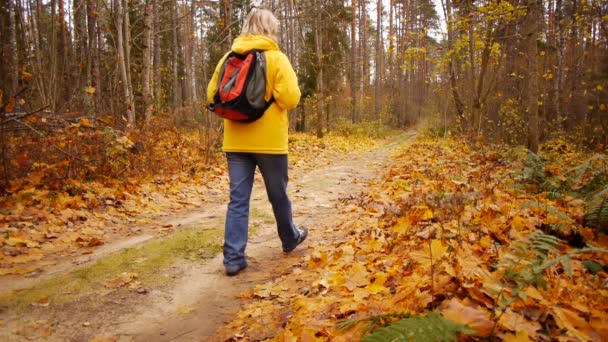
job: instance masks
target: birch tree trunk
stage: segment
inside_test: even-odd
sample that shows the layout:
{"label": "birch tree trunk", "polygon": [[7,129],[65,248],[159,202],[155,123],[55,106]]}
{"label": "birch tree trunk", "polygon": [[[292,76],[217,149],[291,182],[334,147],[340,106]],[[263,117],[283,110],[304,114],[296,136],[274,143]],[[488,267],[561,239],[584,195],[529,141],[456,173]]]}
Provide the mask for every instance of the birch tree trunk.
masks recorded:
{"label": "birch tree trunk", "polygon": [[196,26],[196,11],[195,2],[191,1],[190,26],[191,34],[190,39],[190,71],[191,103],[193,114],[196,115],[198,114],[198,99],[197,92],[196,69],[197,66],[196,61],[196,42],[195,38]]}
{"label": "birch tree trunk", "polygon": [[357,122],[357,71],[357,43],[356,38],[357,24],[356,20],[357,12],[357,4],[356,0],[352,0],[351,7],[352,14],[351,23],[351,51],[350,80],[351,104],[351,120],[353,124]]}
{"label": "birch tree trunk", "polygon": [[87,85],[93,89],[93,106],[94,110],[92,116],[95,116],[97,111],[99,111],[101,107],[100,99],[101,89],[101,81],[99,63],[100,60],[99,55],[99,37],[100,33],[98,19],[97,0],[87,0],[87,9],[88,41],[89,41],[87,57],[89,68],[87,78]]}
{"label": "birch tree trunk", "polygon": [[135,114],[133,106],[133,97],[129,87],[129,85],[125,53],[125,44],[123,40],[124,27],[123,22],[125,14],[122,4],[122,0],[115,0],[115,23],[117,32],[116,37],[116,49],[121,80],[121,85],[126,106],[126,114],[128,122],[128,125],[134,127],[136,123],[135,120]]}
{"label": "birch tree trunk", "polygon": [[161,94],[161,87],[162,83],[160,81],[161,51],[161,34],[160,5],[163,0],[155,0],[153,8],[153,47],[154,51],[153,74],[153,78],[152,82],[153,86],[153,96],[155,100],[155,105],[157,109],[160,108]]}
{"label": "birch tree trunk", "polygon": [[377,21],[376,44],[376,64],[375,87],[375,105],[374,116],[375,120],[380,120],[381,93],[381,89],[382,71],[383,65],[382,61],[383,57],[382,34],[382,0],[377,0]]}
{"label": "birch tree trunk", "polygon": [[143,39],[144,43],[143,48],[143,64],[142,87],[142,94],[144,106],[144,113],[145,123],[150,123],[152,111],[151,108],[151,84],[150,86],[151,78],[151,49],[152,41],[151,36],[153,19],[153,7],[155,6],[156,0],[147,0],[144,9],[144,24]]}
{"label": "birch tree trunk", "polygon": [[173,84],[173,108],[181,107],[181,92],[179,80],[178,67],[179,60],[178,45],[178,27],[177,4],[177,0],[173,0],[171,3],[171,13],[172,35],[172,62]]}

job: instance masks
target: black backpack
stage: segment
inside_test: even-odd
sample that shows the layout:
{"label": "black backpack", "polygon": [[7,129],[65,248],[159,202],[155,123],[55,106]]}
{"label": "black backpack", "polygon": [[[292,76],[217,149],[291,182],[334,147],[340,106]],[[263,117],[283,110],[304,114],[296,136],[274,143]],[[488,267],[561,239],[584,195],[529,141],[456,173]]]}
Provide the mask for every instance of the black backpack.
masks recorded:
{"label": "black backpack", "polygon": [[220,117],[236,121],[245,122],[252,122],[260,118],[272,103],[274,98],[269,101],[265,101],[266,81],[266,61],[264,51],[254,50],[244,54],[239,54],[235,52],[231,52],[227,57],[221,68],[218,80],[217,89],[213,98],[215,102],[207,107]]}

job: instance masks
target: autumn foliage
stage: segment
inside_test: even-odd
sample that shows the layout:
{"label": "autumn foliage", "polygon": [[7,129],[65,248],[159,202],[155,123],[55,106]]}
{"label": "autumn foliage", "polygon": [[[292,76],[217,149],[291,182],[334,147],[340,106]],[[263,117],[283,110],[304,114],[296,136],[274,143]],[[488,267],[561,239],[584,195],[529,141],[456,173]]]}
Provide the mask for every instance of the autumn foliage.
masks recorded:
{"label": "autumn foliage", "polygon": [[[571,340],[604,340],[608,338],[605,322],[608,308],[607,236],[584,226],[585,201],[574,196],[575,191],[557,197],[528,179],[530,164],[524,151],[493,146],[475,146],[458,141],[418,141],[397,155],[378,183],[370,184],[370,191],[342,199],[338,204],[345,220],[337,226],[312,227],[311,234],[327,230],[336,236],[334,243],[317,245],[291,272],[242,294],[244,304],[234,321],[217,333],[217,340],[230,339],[292,341],[355,341],[378,328],[401,319],[418,319],[401,324],[403,326],[436,324],[437,315],[473,329],[461,331],[469,338],[495,337],[511,341],[558,339]],[[543,177],[557,176],[563,178],[584,161],[562,140],[546,145],[541,155],[549,159],[542,169]],[[597,170],[587,169],[576,187],[584,187]],[[554,236],[551,227],[560,227],[560,239]]]}

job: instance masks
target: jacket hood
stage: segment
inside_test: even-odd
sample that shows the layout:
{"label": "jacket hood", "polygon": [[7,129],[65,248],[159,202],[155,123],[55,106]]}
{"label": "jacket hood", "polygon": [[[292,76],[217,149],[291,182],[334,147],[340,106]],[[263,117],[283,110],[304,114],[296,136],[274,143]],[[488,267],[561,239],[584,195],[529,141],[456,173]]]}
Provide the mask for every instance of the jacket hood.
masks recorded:
{"label": "jacket hood", "polygon": [[242,54],[248,52],[252,50],[279,50],[278,44],[272,39],[266,36],[260,35],[248,35],[237,37],[233,42],[231,50],[237,53]]}

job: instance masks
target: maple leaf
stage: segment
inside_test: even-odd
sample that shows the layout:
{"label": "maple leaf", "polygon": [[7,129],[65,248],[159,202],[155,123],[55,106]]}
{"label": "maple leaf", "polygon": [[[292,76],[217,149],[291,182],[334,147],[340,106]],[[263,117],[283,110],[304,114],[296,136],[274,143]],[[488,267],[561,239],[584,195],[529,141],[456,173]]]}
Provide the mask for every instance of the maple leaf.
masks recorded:
{"label": "maple leaf", "polygon": [[462,301],[456,298],[444,301],[441,305],[441,312],[444,317],[455,322],[467,325],[475,330],[474,336],[488,336],[493,331],[494,323],[490,318],[490,313],[479,307],[466,298]]}

